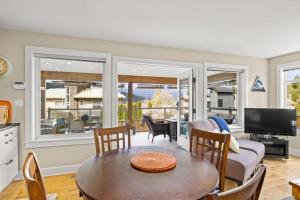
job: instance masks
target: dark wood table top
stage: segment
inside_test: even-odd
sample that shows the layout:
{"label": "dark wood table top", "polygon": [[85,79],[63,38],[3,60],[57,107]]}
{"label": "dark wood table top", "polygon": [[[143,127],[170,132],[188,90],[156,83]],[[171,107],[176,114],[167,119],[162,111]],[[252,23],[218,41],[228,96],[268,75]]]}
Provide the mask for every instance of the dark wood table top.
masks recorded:
{"label": "dark wood table top", "polygon": [[[208,160],[197,157],[177,147],[168,148],[162,147],[146,146],[144,147],[132,147],[129,149],[116,150],[104,153],[102,156],[94,156],[83,163],[76,174],[76,183],[81,193],[86,197],[93,200],[120,199],[124,200],[128,199],[132,200],[137,199],[153,199],[157,200],[168,199],[178,199],[182,200],[189,199],[197,199],[203,197],[211,191],[218,185],[219,177],[217,170]],[[176,159],[176,166],[173,170],[161,173],[148,173],[139,171],[131,166],[130,161],[134,155],[149,151],[154,151],[166,153],[173,155]]]}

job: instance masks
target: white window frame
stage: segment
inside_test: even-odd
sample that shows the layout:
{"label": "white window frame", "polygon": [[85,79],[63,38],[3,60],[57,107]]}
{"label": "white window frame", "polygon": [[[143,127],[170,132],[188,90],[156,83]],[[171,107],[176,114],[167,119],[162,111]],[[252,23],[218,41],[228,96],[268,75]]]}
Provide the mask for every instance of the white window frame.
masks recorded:
{"label": "white window frame", "polygon": [[50,48],[31,46],[25,46],[25,80],[26,84],[25,91],[25,148],[32,148],[52,146],[70,145],[79,144],[89,144],[94,142],[92,134],[83,134],[53,135],[41,136],[40,131],[40,111],[41,107],[40,88],[40,66],[36,63],[35,56],[39,54],[50,55],[51,57],[84,59],[93,60],[100,60],[105,61],[103,69],[103,106],[103,127],[111,127],[111,54],[95,52]]}
{"label": "white window frame", "polygon": [[286,91],[285,86],[285,82],[284,71],[288,70],[299,69],[300,69],[300,61],[295,62],[289,63],[288,63],[277,65],[277,107],[280,108],[284,108],[286,107],[285,103]]}
{"label": "white window frame", "polygon": [[112,78],[112,113],[116,113],[112,115],[112,126],[117,126],[118,122],[117,116],[118,102],[117,96],[118,92],[118,63],[140,63],[152,65],[169,66],[183,68],[192,68],[193,70],[193,77],[197,79],[193,88],[194,89],[193,93],[195,94],[193,97],[193,108],[196,108],[196,113],[195,113],[193,118],[196,119],[200,119],[200,117],[202,113],[202,109],[200,106],[201,104],[199,103],[201,99],[199,95],[199,92],[195,92],[201,90],[199,82],[200,78],[199,74],[201,68],[202,69],[204,64],[200,63],[185,62],[175,61],[163,60],[153,59],[137,58],[133,57],[129,57],[113,56]]}
{"label": "white window frame", "polygon": [[248,86],[248,66],[243,65],[227,64],[216,63],[208,62],[204,62],[204,65],[202,73],[203,87],[202,91],[203,101],[202,107],[204,108],[203,113],[203,118],[206,119],[207,117],[207,71],[210,70],[230,71],[231,72],[239,72],[240,74],[237,81],[239,93],[238,96],[238,108],[237,112],[238,118],[238,122],[237,126],[232,126],[231,129],[232,132],[237,132],[244,131],[244,108],[246,108],[248,99],[247,100]]}

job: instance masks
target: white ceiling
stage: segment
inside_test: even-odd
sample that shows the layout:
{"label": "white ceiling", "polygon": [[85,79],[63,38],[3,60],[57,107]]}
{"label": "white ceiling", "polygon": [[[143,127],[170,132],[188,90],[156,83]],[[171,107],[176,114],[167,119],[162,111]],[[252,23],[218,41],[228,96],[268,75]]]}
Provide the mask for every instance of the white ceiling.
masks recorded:
{"label": "white ceiling", "polygon": [[79,0],[1,0],[0,11],[0,28],[22,30],[54,34],[135,43],[204,51],[216,52],[267,58],[300,50],[300,0],[191,0],[187,1],[179,0]]}
{"label": "white ceiling", "polygon": [[142,76],[161,77],[171,77],[175,78],[179,75],[187,72],[193,70],[190,68],[185,68],[173,66],[168,66],[152,65],[148,64],[128,63],[119,63],[118,66],[118,74],[123,75]]}
{"label": "white ceiling", "polygon": [[[131,63],[118,63],[118,74],[121,75],[144,76],[159,77],[178,77],[178,75],[185,73],[191,70],[191,68],[185,68],[173,66],[163,66],[155,64]],[[68,72],[89,73],[102,74],[104,66],[103,63],[74,60],[59,59],[47,58],[41,58],[40,62],[42,72],[43,71]]]}
{"label": "white ceiling", "polygon": [[40,63],[42,72],[43,71],[47,71],[66,72],[70,72],[87,73],[91,73],[102,74],[103,72],[103,63],[97,62],[82,61],[74,60],[59,59],[45,58],[41,58]]}

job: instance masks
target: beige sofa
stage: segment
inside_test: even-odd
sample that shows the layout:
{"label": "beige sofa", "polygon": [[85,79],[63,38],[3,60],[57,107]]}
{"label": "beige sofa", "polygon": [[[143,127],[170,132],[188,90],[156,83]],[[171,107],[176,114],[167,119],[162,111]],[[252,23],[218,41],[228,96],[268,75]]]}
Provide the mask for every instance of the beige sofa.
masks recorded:
{"label": "beige sofa", "polygon": [[[252,141],[245,139],[238,139],[239,144],[240,148],[239,154],[229,150],[226,171],[226,178],[230,179],[236,182],[240,185],[250,178],[253,173],[258,165],[258,164],[262,162],[265,152],[265,148],[263,144],[258,142]],[[213,120],[210,119],[206,120],[200,120],[191,122],[188,124],[189,132],[193,128],[207,131],[211,131],[215,129],[220,130],[217,124]]]}

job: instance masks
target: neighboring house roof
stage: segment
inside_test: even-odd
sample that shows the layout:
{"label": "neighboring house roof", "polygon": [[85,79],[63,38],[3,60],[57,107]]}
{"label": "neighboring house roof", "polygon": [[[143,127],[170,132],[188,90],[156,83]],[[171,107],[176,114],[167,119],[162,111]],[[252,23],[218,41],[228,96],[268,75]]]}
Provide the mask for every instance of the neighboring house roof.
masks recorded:
{"label": "neighboring house roof", "polygon": [[[94,87],[92,88],[87,88],[78,93],[79,94],[74,95],[74,98],[77,99],[102,99],[103,97],[103,95],[102,88]],[[125,99],[126,97],[120,93],[118,93],[118,99]]]}
{"label": "neighboring house roof", "polygon": [[45,94],[47,99],[64,99],[66,95],[66,89],[64,88],[50,88],[52,89],[47,89],[45,90]]}
{"label": "neighboring house roof", "polygon": [[224,86],[216,86],[218,87],[214,87],[213,90],[214,90],[218,93],[233,93],[233,91],[232,87]]}

